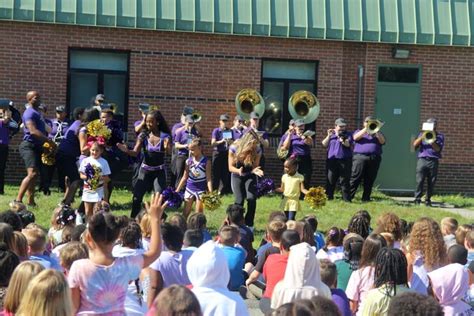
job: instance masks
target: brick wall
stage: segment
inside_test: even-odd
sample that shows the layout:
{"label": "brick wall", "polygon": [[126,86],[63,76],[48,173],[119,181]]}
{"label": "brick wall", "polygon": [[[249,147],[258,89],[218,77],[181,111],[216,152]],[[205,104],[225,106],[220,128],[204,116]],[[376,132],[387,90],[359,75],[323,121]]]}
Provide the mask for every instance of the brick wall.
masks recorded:
{"label": "brick wall", "polygon": [[[338,116],[346,117],[350,128],[356,128],[357,110],[357,65],[364,65],[366,77],[363,83],[363,117],[372,112],[375,92],[375,72],[377,63],[399,63],[391,58],[392,45],[256,37],[226,36],[207,34],[151,31],[8,22],[0,22],[0,40],[2,44],[0,51],[0,97],[11,98],[18,105],[23,105],[26,91],[33,89],[40,90],[44,102],[52,107],[66,102],[67,78],[67,52],[70,47],[130,50],[129,131],[139,114],[135,106],[140,102],[157,103],[170,125],[178,121],[180,112],[184,105],[191,105],[202,113],[204,117],[202,124],[205,136],[217,125],[218,115],[224,113],[235,115],[233,102],[236,92],[243,88],[260,88],[261,60],[267,58],[319,61],[318,84],[318,94],[322,107],[316,126],[317,142],[312,152],[314,163],[313,183],[324,184],[324,149],[319,145],[321,137]],[[421,120],[431,116],[442,118],[439,125],[449,141],[440,169],[440,180],[438,189],[447,192],[468,192],[474,195],[474,190],[455,178],[462,174],[465,180],[474,183],[472,127],[474,119],[472,112],[472,79],[474,50],[469,48],[410,46],[412,57],[405,62],[423,64]],[[17,136],[13,143],[7,171],[8,180],[17,183],[24,174],[16,144],[21,137]],[[275,156],[275,149],[269,149],[267,153],[267,174],[276,179],[280,178],[282,166]]]}

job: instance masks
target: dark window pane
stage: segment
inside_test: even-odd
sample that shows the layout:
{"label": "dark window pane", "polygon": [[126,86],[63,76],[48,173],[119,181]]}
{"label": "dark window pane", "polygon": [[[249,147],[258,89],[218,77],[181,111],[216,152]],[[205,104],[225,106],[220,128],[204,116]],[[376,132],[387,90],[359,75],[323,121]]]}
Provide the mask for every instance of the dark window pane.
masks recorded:
{"label": "dark window pane", "polygon": [[410,83],[418,83],[418,76],[419,68],[412,68],[390,67],[379,67],[378,80],[380,82],[387,82]]}
{"label": "dark window pane", "polygon": [[282,134],[282,116],[283,106],[285,105],[284,98],[284,83],[280,82],[270,82],[266,81],[268,82],[264,82],[263,89],[263,95],[265,102],[265,112],[262,118],[260,123],[260,127],[272,134]]}
{"label": "dark window pane", "polygon": [[71,71],[70,82],[70,114],[77,107],[90,107],[92,99],[98,92],[98,73],[84,73]]}

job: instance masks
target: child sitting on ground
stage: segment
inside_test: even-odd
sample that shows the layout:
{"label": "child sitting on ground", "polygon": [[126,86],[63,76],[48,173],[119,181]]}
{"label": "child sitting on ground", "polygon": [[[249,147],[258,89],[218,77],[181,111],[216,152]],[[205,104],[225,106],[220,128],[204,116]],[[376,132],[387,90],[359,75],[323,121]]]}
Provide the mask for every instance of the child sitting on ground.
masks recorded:
{"label": "child sitting on ground", "polygon": [[245,279],[243,270],[245,262],[246,254],[244,250],[240,247],[236,246],[239,241],[239,229],[233,226],[225,225],[219,231],[219,236],[218,240],[219,244],[225,255],[227,262],[230,274],[230,280],[228,286],[229,290],[233,291],[237,291],[242,284],[243,286]]}
{"label": "child sitting on ground", "polygon": [[444,241],[447,249],[452,245],[456,243],[456,239],[455,234],[458,227],[458,221],[454,218],[450,217],[446,217],[441,220],[440,226]]}
{"label": "child sitting on ground", "polygon": [[59,255],[60,257],[60,264],[64,270],[65,275],[67,276],[69,271],[71,267],[74,262],[80,259],[87,259],[89,256],[89,250],[85,244],[77,241],[73,241],[65,245],[61,250]]}
{"label": "child sitting on ground", "polygon": [[316,257],[321,260],[322,259],[329,259],[332,263],[338,260],[342,260],[344,257],[343,239],[345,235],[344,230],[336,227],[332,227],[327,233],[326,239],[326,243],[325,247],[321,249],[317,252]]}
{"label": "child sitting on ground", "polygon": [[320,268],[321,280],[330,288],[333,302],[336,304],[342,316],[351,316],[352,314],[350,308],[349,301],[345,293],[341,288],[337,288],[337,280],[338,276],[337,269],[336,265],[328,259],[322,259],[320,262]]}
{"label": "child sitting on ground", "polygon": [[187,228],[190,229],[196,229],[200,230],[203,236],[203,243],[208,242],[206,241],[212,240],[212,237],[207,228],[207,219],[204,213],[194,213],[189,216],[187,222]]}
{"label": "child sitting on ground", "polygon": [[29,226],[21,231],[25,236],[27,240],[28,244],[28,250],[29,260],[38,262],[43,265],[45,269],[53,269],[57,270],[62,271],[62,268],[56,260],[45,253],[47,242],[47,237],[45,232],[42,228],[33,226]]}

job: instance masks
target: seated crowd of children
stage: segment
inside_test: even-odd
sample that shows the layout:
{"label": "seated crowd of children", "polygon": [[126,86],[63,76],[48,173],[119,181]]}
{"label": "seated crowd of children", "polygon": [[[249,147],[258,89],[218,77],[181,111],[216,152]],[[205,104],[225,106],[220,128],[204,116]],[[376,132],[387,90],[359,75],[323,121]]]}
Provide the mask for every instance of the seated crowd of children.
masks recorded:
{"label": "seated crowd of children", "polygon": [[125,216],[114,216],[106,209],[94,210],[86,225],[76,224],[74,211],[67,207],[58,207],[54,212],[49,230],[35,223],[33,213],[8,211],[0,213],[0,315],[65,315],[250,315],[245,299],[258,300],[261,313],[267,315],[469,315],[474,314],[474,284],[471,288],[474,266],[474,225],[459,225],[454,218],[444,218],[440,224],[427,216],[409,224],[394,213],[384,213],[377,219],[375,229],[371,228],[371,215],[366,211],[358,211],[351,219],[347,227],[331,227],[324,236],[319,230],[316,216],[307,216],[299,220],[287,220],[285,212],[275,211],[269,215],[263,240],[254,242],[253,231],[244,224],[244,209],[235,203],[227,207],[227,216],[214,237],[206,227],[206,216],[202,213],[193,213],[186,221],[180,213],[167,217],[164,211],[166,204],[155,194],[147,207],[133,220]]}

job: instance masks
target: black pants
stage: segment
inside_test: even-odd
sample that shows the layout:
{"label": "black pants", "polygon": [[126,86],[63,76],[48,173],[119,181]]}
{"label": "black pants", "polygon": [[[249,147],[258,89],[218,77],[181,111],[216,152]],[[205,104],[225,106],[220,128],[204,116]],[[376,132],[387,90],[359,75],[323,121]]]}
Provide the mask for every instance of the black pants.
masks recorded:
{"label": "black pants", "polygon": [[350,186],[351,198],[354,198],[357,190],[362,180],[363,182],[363,190],[362,201],[370,201],[373,185],[377,176],[381,161],[381,155],[372,155],[354,154],[352,162],[352,173],[350,182]]}
{"label": "black pants", "polygon": [[220,182],[222,181],[222,189],[220,190],[222,194],[227,194],[232,193],[230,183],[230,176],[228,168],[228,151],[220,152],[214,151],[212,155],[212,184],[213,190],[219,190],[220,186]]}
{"label": "black pants", "polygon": [[437,179],[438,167],[438,159],[434,158],[420,158],[417,160],[416,175],[416,182],[417,184],[415,194],[415,200],[420,201],[423,194],[424,188],[424,184],[425,178],[427,181],[427,191],[425,199],[427,201],[431,201],[431,197],[433,194],[435,184]]}
{"label": "black pants", "polygon": [[186,160],[188,159],[188,155],[177,155],[175,161],[175,174],[176,180],[174,186],[176,188],[181,180],[182,176],[183,177],[186,165]]}
{"label": "black pants", "polygon": [[152,171],[146,171],[140,168],[136,182],[133,188],[133,196],[131,218],[135,218],[140,211],[141,211],[143,198],[146,192],[153,190],[161,193],[166,186],[166,174],[164,170]]}
{"label": "black pants", "polygon": [[5,171],[6,165],[8,157],[9,146],[5,144],[0,144],[0,194],[4,194],[4,189]]}
{"label": "black pants", "polygon": [[304,185],[306,189],[309,189],[311,183],[312,165],[312,161],[311,156],[307,155],[308,156],[298,156],[298,172],[304,176]]}
{"label": "black pants", "polygon": [[256,192],[256,176],[252,174],[244,176],[240,176],[236,174],[232,173],[231,178],[231,182],[232,190],[235,196],[235,203],[243,206],[245,198],[247,201],[247,211],[245,215],[245,224],[248,226],[253,227],[256,208],[256,201],[257,197]]}
{"label": "black pants", "polygon": [[112,149],[104,151],[103,158],[106,159],[109,165],[111,173],[110,180],[107,184],[109,197],[108,195],[109,200],[113,190],[113,181],[117,175],[119,175],[122,170],[128,167],[128,156],[117,148],[113,147]]}
{"label": "black pants", "polygon": [[59,188],[63,191],[65,190],[65,177],[68,177],[70,183],[80,179],[80,176],[78,170],[77,162],[77,158],[73,156],[70,156],[60,152],[56,156],[56,161],[58,172],[58,184]]}
{"label": "black pants", "polygon": [[54,172],[56,168],[56,164],[49,166],[51,165],[46,165],[42,163],[40,169],[40,190],[44,192],[49,191],[49,190],[51,186],[54,174]]}
{"label": "black pants", "polygon": [[171,155],[170,168],[171,173],[170,178],[170,186],[176,186],[176,159],[178,150],[173,146]]}
{"label": "black pants", "polygon": [[264,152],[262,152],[260,160],[260,164],[259,165],[263,171],[265,168],[265,161],[266,163],[265,155],[262,153]]}
{"label": "black pants", "polygon": [[350,180],[352,159],[350,158],[348,159],[328,159],[326,164],[327,170],[327,177],[326,192],[327,196],[330,200],[334,198],[334,193],[337,183],[340,177],[341,184],[342,196],[344,201],[351,201],[350,192]]}

